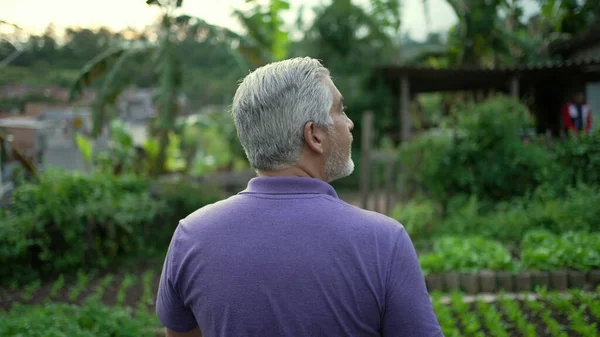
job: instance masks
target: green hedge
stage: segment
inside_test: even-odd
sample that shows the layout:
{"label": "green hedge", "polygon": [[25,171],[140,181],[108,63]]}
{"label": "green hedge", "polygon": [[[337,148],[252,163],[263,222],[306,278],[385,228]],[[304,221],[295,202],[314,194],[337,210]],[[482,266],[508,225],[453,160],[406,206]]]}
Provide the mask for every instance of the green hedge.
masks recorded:
{"label": "green hedge", "polygon": [[511,99],[498,97],[479,104],[468,104],[456,111],[455,118],[447,121],[442,129],[426,134],[402,145],[399,152],[404,167],[403,178],[403,189],[412,196],[422,197],[438,204],[444,217],[454,210],[456,202],[474,197],[486,211],[491,211],[498,202],[510,202],[517,198],[530,197],[533,191],[540,188],[553,192],[557,197],[580,185],[600,186],[600,129],[590,135],[570,136],[557,140],[550,149],[541,137],[525,144],[521,139],[521,131],[531,128],[532,123],[523,105]]}
{"label": "green hedge", "polygon": [[449,272],[450,271],[465,273],[472,273],[483,269],[496,270],[513,270],[515,266],[511,257],[511,253],[498,242],[478,237],[444,237],[434,241],[433,249],[431,253],[420,255],[419,260],[424,274]]}
{"label": "green hedge", "polygon": [[529,197],[516,198],[510,201],[490,204],[475,197],[454,198],[450,204],[450,208],[445,216],[442,212],[442,206],[434,201],[425,199],[415,199],[407,203],[397,205],[392,213],[392,217],[404,224],[414,241],[427,241],[436,237],[452,235],[466,236],[475,235],[508,243],[517,244],[526,232],[537,229],[545,229],[557,234],[569,231],[583,231],[600,232],[600,188],[582,185],[574,188],[567,188],[561,195],[545,187],[540,187]]}
{"label": "green hedge", "polygon": [[532,270],[551,271],[561,269],[568,269],[582,271],[587,271],[600,268],[600,233],[578,232],[570,231],[558,236],[543,230],[536,230],[526,233],[519,247],[518,258],[514,258],[509,250],[498,241],[477,237],[445,237],[434,240],[433,248],[431,252],[418,256],[424,274],[441,273],[447,272],[474,273],[484,270],[509,271],[514,272],[521,270]]}
{"label": "green hedge", "polygon": [[6,313],[0,313],[0,337],[18,337],[22,336],[33,337],[127,337],[152,336],[156,335],[152,329],[156,328],[150,324],[148,320],[141,317],[132,318],[130,310],[112,307],[107,307],[96,303],[88,302],[81,306],[53,303],[41,306],[16,306]]}
{"label": "green hedge", "polygon": [[550,175],[551,181],[548,182],[553,186],[558,187],[560,192],[564,192],[559,188],[568,186],[574,186],[581,183],[596,186],[600,186],[600,128],[589,135],[576,136],[570,135],[565,139],[557,143],[552,152],[554,166]]}
{"label": "green hedge", "polygon": [[163,253],[179,220],[198,208],[219,199],[221,195],[215,190],[178,181],[162,183],[154,195],[150,195],[150,182],[139,177],[127,175],[115,176],[108,174],[84,174],[59,171],[49,171],[41,175],[40,182],[23,184],[14,191],[9,210],[0,214],[0,269],[0,282],[13,281],[26,281],[45,275],[53,275],[78,269],[102,268],[122,257],[142,254]]}
{"label": "green hedge", "polygon": [[465,105],[455,113],[456,119],[448,121],[448,125],[440,131],[421,136],[414,141],[403,144],[400,150],[400,157],[405,169],[405,184],[445,207],[455,195],[473,195],[482,200],[501,201],[524,195],[545,181],[544,171],[551,161],[550,155],[543,147],[521,142],[521,131],[532,126],[532,121],[527,114],[525,106],[512,99],[498,97],[482,103]]}
{"label": "green hedge", "polygon": [[543,230],[528,232],[521,244],[521,268],[532,270],[550,271],[562,268],[584,271],[588,271],[596,268],[600,268],[600,233],[571,232],[567,232],[559,236]]}

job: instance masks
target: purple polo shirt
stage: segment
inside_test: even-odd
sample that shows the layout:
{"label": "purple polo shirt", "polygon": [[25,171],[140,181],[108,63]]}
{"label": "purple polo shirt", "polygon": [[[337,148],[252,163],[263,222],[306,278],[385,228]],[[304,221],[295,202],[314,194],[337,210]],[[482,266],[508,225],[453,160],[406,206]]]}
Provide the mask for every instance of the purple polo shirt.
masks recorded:
{"label": "purple polo shirt", "polygon": [[200,209],[181,221],[174,233],[164,264],[157,297],[157,314],[166,327],[177,332],[190,331],[198,325],[205,337],[224,336],[232,337],[251,336],[389,336],[418,337],[443,336],[432,307],[413,245],[403,226],[389,217],[352,206],[340,200],[331,185],[318,179],[291,177],[253,178],[244,191],[235,196]]}

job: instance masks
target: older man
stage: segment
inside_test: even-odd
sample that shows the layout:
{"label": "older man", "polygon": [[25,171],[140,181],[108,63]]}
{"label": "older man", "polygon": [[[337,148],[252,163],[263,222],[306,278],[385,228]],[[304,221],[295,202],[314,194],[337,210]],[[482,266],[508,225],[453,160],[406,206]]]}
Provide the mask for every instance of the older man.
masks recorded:
{"label": "older man", "polygon": [[380,214],[359,209],[340,200],[329,182],[350,175],[354,168],[351,152],[353,122],[344,113],[343,98],[331,80],[327,69],[314,59],[297,58],[267,65],[249,74],[240,85],[233,100],[232,112],[240,141],[258,177],[251,180],[245,190],[233,197],[198,210],[181,221],[173,236],[163,268],[157,301],[157,314],[166,327],[168,336],[414,336],[425,337],[442,335],[431,304],[413,245],[404,228],[396,221]]}

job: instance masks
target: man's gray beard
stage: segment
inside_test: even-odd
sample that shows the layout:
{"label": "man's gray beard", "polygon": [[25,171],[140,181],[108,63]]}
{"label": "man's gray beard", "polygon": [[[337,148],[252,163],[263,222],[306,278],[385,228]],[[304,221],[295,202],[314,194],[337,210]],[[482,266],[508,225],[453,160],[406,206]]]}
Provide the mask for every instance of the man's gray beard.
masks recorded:
{"label": "man's gray beard", "polygon": [[348,156],[346,156],[344,150],[343,152],[339,145],[334,139],[333,141],[333,148],[330,156],[326,159],[325,166],[325,172],[327,181],[329,182],[349,176],[354,170],[354,163],[351,157],[351,149],[349,149]]}

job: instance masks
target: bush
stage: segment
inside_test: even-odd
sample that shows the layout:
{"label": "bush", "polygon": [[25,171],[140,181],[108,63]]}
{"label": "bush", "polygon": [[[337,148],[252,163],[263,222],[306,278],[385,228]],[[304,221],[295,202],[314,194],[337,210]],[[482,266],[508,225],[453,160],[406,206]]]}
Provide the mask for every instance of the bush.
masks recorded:
{"label": "bush", "polygon": [[156,198],[163,201],[166,204],[164,217],[174,222],[173,226],[177,226],[177,221],[184,218],[193,212],[206,205],[211,204],[220,200],[225,196],[222,191],[214,186],[200,184],[192,180],[188,180],[184,178],[177,178],[173,180],[161,181],[155,186],[156,192]]}
{"label": "bush", "polygon": [[475,272],[485,269],[494,270],[513,270],[515,267],[512,260],[510,252],[497,242],[479,237],[444,237],[434,241],[433,250],[431,253],[420,255],[419,260],[424,274],[439,273],[451,271],[468,273]]}
{"label": "bush", "polygon": [[0,218],[0,263],[3,267],[0,273],[0,280],[9,277],[34,278],[40,274],[64,272],[82,267],[91,268],[105,266],[121,255],[139,252],[152,232],[159,216],[165,213],[165,202],[150,199],[147,182],[134,176],[115,176],[103,174],[88,175],[56,171],[50,171],[41,175],[39,184],[23,184],[14,191],[10,207]]}
{"label": "bush", "polygon": [[581,271],[587,271],[600,268],[600,233],[594,233],[569,231],[557,236],[548,230],[531,230],[524,235],[520,245],[520,260],[513,259],[509,251],[500,242],[475,236],[465,237],[451,236],[434,239],[433,250],[429,253],[421,255],[419,259],[424,274],[449,272],[474,273],[485,269],[492,270],[502,270],[515,272],[519,270],[534,270],[551,271],[559,269],[569,269]]}
{"label": "bush", "polygon": [[[529,197],[516,198],[510,201],[493,204],[481,201],[474,196],[468,197],[455,197],[449,203],[450,207],[447,215],[444,220],[439,212],[430,213],[436,209],[435,203],[427,202],[430,206],[419,206],[421,202],[415,202],[402,206],[398,206],[394,217],[403,223],[407,228],[414,227],[418,229],[416,238],[422,238],[449,235],[475,235],[516,244],[522,239],[526,232],[537,229],[544,229],[557,234],[569,231],[585,231],[600,232],[600,199],[600,192],[597,187],[581,186],[574,188],[567,188],[565,194],[559,195],[545,187],[540,187]],[[425,230],[420,227],[424,222],[429,223]],[[414,225],[410,225],[409,221],[414,221]]]}
{"label": "bush", "polygon": [[53,303],[42,306],[16,306],[10,311],[0,315],[0,337],[15,337],[19,336],[38,337],[61,337],[65,336],[74,337],[134,337],[154,335],[152,330],[153,326],[147,324],[146,320],[134,319],[129,310],[104,306],[100,304],[90,302],[80,306],[65,304],[57,304]]}
{"label": "bush", "polygon": [[432,201],[416,199],[404,204],[398,204],[394,209],[392,213],[392,217],[401,223],[402,223],[413,241],[417,241],[428,237],[436,224],[440,221],[439,214],[439,207]]}
{"label": "bush", "polygon": [[532,124],[526,112],[526,108],[515,100],[499,97],[480,104],[469,104],[456,113],[457,120],[437,133],[430,133],[401,147],[400,156],[406,168],[406,183],[423,191],[425,195],[443,205],[445,209],[452,198],[458,195],[475,195],[479,200],[502,201],[525,195],[545,180],[545,169],[550,161],[550,155],[545,149],[534,144],[525,145],[521,140],[521,131]]}
{"label": "bush", "polygon": [[555,235],[548,231],[539,230],[530,232],[525,235],[521,244],[521,262],[522,268],[526,269],[548,271],[565,268],[582,271],[588,271],[596,268],[600,268],[600,233],[574,232],[567,232],[559,236]]}
{"label": "bush", "polygon": [[581,184],[600,186],[600,130],[595,130],[592,134],[577,136],[569,135],[568,138],[557,143],[552,152],[555,165],[553,165],[552,180],[548,182],[552,186],[559,192],[563,192],[564,188]]}
{"label": "bush", "polygon": [[25,282],[44,275],[50,275],[82,268],[86,270],[105,267],[125,256],[163,254],[167,248],[174,230],[180,220],[201,207],[220,200],[223,196],[218,189],[185,180],[164,181],[155,185],[155,195],[150,195],[151,186],[148,180],[132,175],[115,176],[109,173],[82,174],[63,171],[49,171],[42,174],[39,183],[26,183],[15,189],[9,209],[0,212],[0,270],[0,283],[8,280]]}

